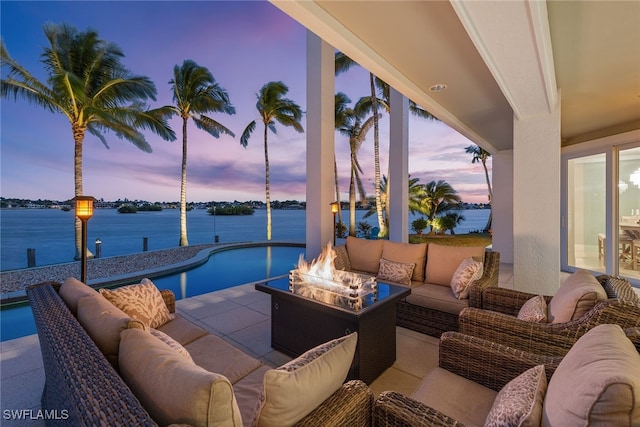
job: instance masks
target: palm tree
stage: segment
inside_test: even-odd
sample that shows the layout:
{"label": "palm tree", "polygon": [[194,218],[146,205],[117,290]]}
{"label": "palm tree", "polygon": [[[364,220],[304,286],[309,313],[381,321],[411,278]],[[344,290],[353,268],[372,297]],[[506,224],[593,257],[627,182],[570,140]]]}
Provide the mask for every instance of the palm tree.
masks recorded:
{"label": "palm tree", "polygon": [[491,155],[489,152],[476,145],[472,145],[465,148],[465,152],[473,155],[472,163],[481,162],[483,166],[485,174],[485,177],[488,189],[488,196],[489,200],[490,212],[487,223],[483,231],[487,232],[491,229],[492,221],[492,210],[491,206],[492,202],[492,189],[486,164],[487,160]]}
{"label": "palm tree", "polygon": [[[305,132],[300,122],[304,113],[299,106],[293,101],[284,97],[289,89],[282,81],[273,81],[265,84],[257,95],[258,100],[256,106],[264,126],[265,185],[266,191],[267,225],[267,240],[271,240],[272,229],[271,220],[270,186],[269,171],[268,148],[268,130],[276,133],[275,121],[285,126],[292,127],[300,133]],[[240,141],[241,145],[246,148],[250,136],[256,127],[256,120],[252,120],[247,126],[243,132]]]}
{"label": "palm tree", "polygon": [[219,138],[221,134],[227,134],[234,137],[234,133],[218,122],[205,114],[218,112],[229,114],[235,114],[235,109],[231,104],[228,94],[215,80],[212,74],[206,67],[200,66],[192,60],[184,60],[182,66],[175,65],[173,71],[174,77],[169,83],[172,87],[174,105],[164,107],[170,111],[172,116],[177,115],[182,118],[182,155],[181,178],[180,207],[180,229],[179,246],[188,246],[186,211],[187,153],[187,125],[189,118],[192,118],[197,128],[205,131],[215,138]]}
{"label": "palm tree", "polygon": [[[346,94],[340,92],[335,95],[334,101],[335,113],[335,129],[337,130],[344,126],[347,114],[345,113],[349,110],[348,105],[351,101]],[[334,174],[335,186],[336,200],[338,204],[338,209],[337,216],[338,224],[343,223],[342,216],[342,211],[340,197],[337,163],[334,150]]]}
{"label": "palm tree", "polygon": [[443,180],[431,181],[429,183],[422,185],[421,192],[416,210],[426,215],[431,226],[430,235],[435,233],[434,221],[438,214],[459,206],[461,200],[456,190],[453,189],[450,184]]}
{"label": "palm tree", "polygon": [[[370,98],[374,132],[374,183],[376,207],[377,216],[379,228],[379,236],[386,236],[386,227],[383,216],[383,211],[381,199],[380,184],[381,178],[379,152],[379,130],[378,99],[376,95],[375,82],[375,77],[373,73],[369,73],[370,89],[371,93]],[[335,75],[339,74],[349,69],[354,65],[358,64],[342,52],[336,52],[335,57]]]}
{"label": "palm tree", "polygon": [[356,187],[360,197],[361,203],[366,201],[366,193],[361,179],[362,169],[357,158],[357,154],[363,142],[368,131],[370,130],[374,123],[373,117],[365,118],[363,112],[358,110],[346,109],[343,114],[340,128],[338,130],[341,135],[345,136],[349,139],[350,151],[350,176],[349,199],[350,206],[349,235],[356,236]]}
{"label": "palm tree", "polygon": [[[168,113],[163,109],[148,109],[144,101],[156,99],[156,87],[148,77],[133,75],[120,61],[125,55],[115,44],[99,39],[97,32],[91,29],[81,33],[69,25],[46,24],[43,29],[50,46],[44,48],[42,59],[47,76],[46,83],[39,80],[14,60],[9,54],[4,42],[0,42],[0,58],[3,68],[7,69],[7,78],[0,80],[0,92],[2,97],[22,98],[55,113],[62,113],[70,123],[74,142],[74,196],[83,196],[83,180],[82,167],[84,139],[87,131],[94,135],[109,149],[104,132],[111,130],[120,138],[126,139],[145,152],[152,152],[151,148],[140,130],[149,130],[166,140],[175,140],[175,134],[167,124]],[[76,219],[75,232],[76,260],[81,256],[81,221]]]}
{"label": "palm tree", "polygon": [[[409,176],[408,184],[409,206],[410,213],[420,212],[419,203],[423,195],[422,185],[418,183],[420,178],[412,178]],[[385,224],[388,229],[389,223],[389,204],[387,203],[388,197],[388,180],[387,176],[382,176],[380,187],[381,189],[381,202],[383,207]],[[368,210],[362,218],[367,218],[377,213],[375,206],[372,206],[369,211]]]}

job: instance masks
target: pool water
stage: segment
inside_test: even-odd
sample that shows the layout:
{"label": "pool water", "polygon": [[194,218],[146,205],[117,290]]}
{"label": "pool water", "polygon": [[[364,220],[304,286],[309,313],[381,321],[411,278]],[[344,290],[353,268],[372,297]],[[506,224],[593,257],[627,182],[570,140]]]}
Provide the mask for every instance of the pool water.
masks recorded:
{"label": "pool water", "polygon": [[[175,294],[177,299],[182,299],[210,292],[286,274],[297,265],[300,254],[304,254],[304,246],[257,246],[255,247],[235,248],[218,251],[211,254],[206,263],[193,269],[161,277],[151,278],[159,289],[171,289]],[[4,341],[37,333],[31,309],[27,302],[16,306],[3,308],[0,313],[0,340]]]}

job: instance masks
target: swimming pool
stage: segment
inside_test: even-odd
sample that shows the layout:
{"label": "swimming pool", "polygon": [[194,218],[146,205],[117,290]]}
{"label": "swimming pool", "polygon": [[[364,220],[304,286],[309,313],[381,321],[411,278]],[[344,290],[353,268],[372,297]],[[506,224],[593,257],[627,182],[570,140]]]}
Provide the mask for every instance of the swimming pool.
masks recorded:
{"label": "swimming pool", "polygon": [[[159,289],[171,289],[175,294],[177,299],[182,299],[210,292],[286,274],[296,265],[300,254],[304,254],[304,245],[291,244],[274,246],[262,245],[214,249],[205,263],[197,267],[182,272],[151,278]],[[4,341],[37,333],[30,306],[25,303],[20,305],[8,308],[3,308],[0,314],[0,340]]]}

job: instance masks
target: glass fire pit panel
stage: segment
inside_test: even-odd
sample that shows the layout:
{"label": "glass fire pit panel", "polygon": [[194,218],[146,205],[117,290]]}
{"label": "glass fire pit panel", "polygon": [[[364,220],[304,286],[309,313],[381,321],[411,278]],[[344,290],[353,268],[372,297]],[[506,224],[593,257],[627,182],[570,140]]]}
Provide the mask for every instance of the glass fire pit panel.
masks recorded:
{"label": "glass fire pit panel", "polygon": [[289,290],[294,294],[339,307],[358,311],[374,302],[378,299],[378,285],[375,277],[356,273],[341,272],[339,276],[330,279],[316,276],[301,272],[297,270],[292,270],[289,274]]}

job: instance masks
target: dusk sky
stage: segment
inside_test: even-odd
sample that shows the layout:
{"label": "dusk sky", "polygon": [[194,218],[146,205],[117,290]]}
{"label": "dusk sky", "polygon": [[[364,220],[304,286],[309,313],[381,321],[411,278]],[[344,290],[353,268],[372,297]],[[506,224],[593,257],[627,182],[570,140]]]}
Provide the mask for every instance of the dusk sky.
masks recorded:
{"label": "dusk sky", "polygon": [[[208,68],[221,86],[226,89],[236,110],[233,116],[216,114],[214,118],[235,132],[236,138],[224,136],[216,140],[189,121],[187,200],[192,202],[218,200],[264,200],[264,161],[261,122],[244,149],[238,139],[247,124],[258,117],[255,105],[257,92],[268,81],[282,81],[291,88],[287,96],[306,110],[306,29],[266,1],[122,1],[118,2],[84,1],[13,1],[1,0],[1,36],[11,56],[43,82],[46,78],[40,56],[47,43],[42,28],[46,22],[70,24],[79,30],[96,29],[100,38],[117,44],[125,54],[123,62],[133,74],[148,76],[157,85],[157,101],[149,103],[153,107],[172,104],[170,81],[174,66],[188,59]],[[19,198],[65,200],[73,197],[73,141],[70,124],[62,114],[49,112],[36,105],[11,98],[1,99],[1,193],[4,198]],[[122,199],[160,201],[178,201],[180,192],[181,143],[181,119],[175,117],[170,123],[178,139],[169,143],[152,134],[146,134],[154,152],[147,153],[107,132],[108,149],[95,137],[88,132],[84,142],[84,193],[105,200]],[[471,142],[442,123],[411,117],[409,121],[410,173],[422,183],[442,179],[450,183],[466,202],[487,202],[487,190],[482,165],[471,163],[471,156],[463,151]],[[305,199],[305,135],[277,124],[278,134],[269,133],[269,147],[272,200]],[[354,102],[369,93],[368,71],[356,67],[336,77],[336,91],[345,92]],[[358,153],[368,194],[373,196],[373,135],[373,130]],[[347,200],[349,169],[348,141],[337,134],[336,148],[343,201]],[[386,174],[388,153],[388,116],[381,120],[381,171]]]}

